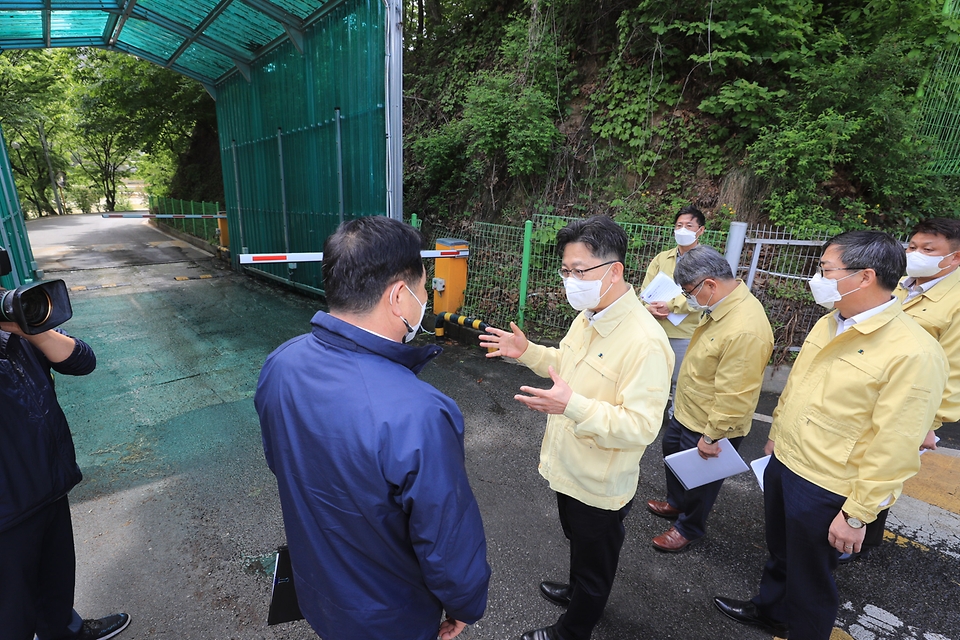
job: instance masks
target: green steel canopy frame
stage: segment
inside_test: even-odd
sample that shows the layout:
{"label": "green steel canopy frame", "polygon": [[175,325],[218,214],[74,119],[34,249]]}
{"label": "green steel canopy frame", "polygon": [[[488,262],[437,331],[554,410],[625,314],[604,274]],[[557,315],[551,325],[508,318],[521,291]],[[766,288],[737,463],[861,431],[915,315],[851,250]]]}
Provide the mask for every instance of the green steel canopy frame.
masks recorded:
{"label": "green steel canopy frame", "polygon": [[[401,0],[62,0],[0,0],[0,50],[88,46],[129,53],[199,81],[217,102],[221,154],[232,252],[320,251],[324,240],[340,221],[367,215],[385,215],[402,220],[402,63]],[[310,289],[322,288],[318,265],[266,265],[263,272]]]}
{"label": "green steel canopy frame", "polygon": [[0,129],[0,245],[7,250],[12,269],[10,274],[0,277],[0,287],[11,289],[33,282],[36,268],[24,223],[24,218],[15,186],[7,152],[6,142]]}

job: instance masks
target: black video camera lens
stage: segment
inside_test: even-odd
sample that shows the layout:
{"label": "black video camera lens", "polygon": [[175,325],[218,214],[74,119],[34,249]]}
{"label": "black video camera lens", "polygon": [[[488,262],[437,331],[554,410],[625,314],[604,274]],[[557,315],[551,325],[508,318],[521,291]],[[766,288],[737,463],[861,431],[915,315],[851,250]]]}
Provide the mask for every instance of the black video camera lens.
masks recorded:
{"label": "black video camera lens", "polygon": [[72,317],[72,309],[64,280],[52,280],[21,286],[14,290],[0,291],[0,319],[16,323],[25,334],[32,335],[38,334],[58,326]]}

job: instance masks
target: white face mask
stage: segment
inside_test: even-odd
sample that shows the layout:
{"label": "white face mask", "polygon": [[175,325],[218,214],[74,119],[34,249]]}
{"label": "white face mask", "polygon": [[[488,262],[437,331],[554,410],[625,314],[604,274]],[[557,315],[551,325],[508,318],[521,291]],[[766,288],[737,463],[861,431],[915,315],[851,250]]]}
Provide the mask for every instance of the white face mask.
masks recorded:
{"label": "white face mask", "polygon": [[403,316],[399,316],[406,326],[407,332],[402,341],[404,343],[408,343],[414,339],[420,330],[422,321],[425,314],[425,310],[427,302],[421,302],[417,296],[407,287],[406,287],[408,291],[420,305],[420,313],[416,324],[413,327]]}
{"label": "white face mask", "polygon": [[835,301],[840,301],[844,296],[859,290],[855,289],[845,294],[840,294],[838,290],[838,282],[854,275],[860,272],[860,270],[839,279],[832,279],[823,277],[820,273],[815,274],[812,279],[808,283],[815,301],[821,306],[827,309],[833,309]]}
{"label": "white face mask", "polygon": [[674,232],[676,243],[680,246],[685,247],[691,245],[697,241],[697,233],[687,228],[680,228],[675,230]]}
{"label": "white face mask", "polygon": [[[602,297],[607,291],[601,292],[602,280],[613,265],[610,265],[599,280],[579,280],[573,277],[564,278],[563,282],[567,298],[569,303],[575,310],[580,311],[596,308],[600,303]],[[612,287],[612,282],[608,290]]]}
{"label": "white face mask", "polygon": [[687,299],[687,303],[688,307],[694,311],[705,311],[709,309],[715,292],[712,292],[706,304],[701,304],[696,298],[696,296]]}
{"label": "white face mask", "polygon": [[906,272],[909,277],[928,277],[933,276],[942,270],[940,264],[942,260],[951,256],[957,252],[952,252],[943,256],[933,256],[922,253],[916,250],[906,254]]}

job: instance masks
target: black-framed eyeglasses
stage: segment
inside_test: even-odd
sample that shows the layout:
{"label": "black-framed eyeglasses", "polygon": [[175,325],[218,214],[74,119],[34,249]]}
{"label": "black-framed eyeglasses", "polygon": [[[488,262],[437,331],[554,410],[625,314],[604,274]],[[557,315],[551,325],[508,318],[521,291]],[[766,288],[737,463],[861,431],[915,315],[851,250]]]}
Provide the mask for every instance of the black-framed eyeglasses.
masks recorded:
{"label": "black-framed eyeglasses", "polygon": [[863,268],[828,268],[826,269],[819,265],[816,269],[817,273],[822,277],[826,277],[823,275],[827,272],[838,271],[859,271]]}
{"label": "black-framed eyeglasses", "polygon": [[691,291],[682,290],[682,295],[689,300],[693,300],[699,292],[703,285],[707,281],[704,279]]}
{"label": "black-framed eyeglasses", "polygon": [[571,277],[571,276],[578,280],[582,280],[585,273],[593,270],[619,262],[618,260],[613,260],[585,269],[570,269],[562,268],[558,269],[558,272],[561,277],[565,279]]}

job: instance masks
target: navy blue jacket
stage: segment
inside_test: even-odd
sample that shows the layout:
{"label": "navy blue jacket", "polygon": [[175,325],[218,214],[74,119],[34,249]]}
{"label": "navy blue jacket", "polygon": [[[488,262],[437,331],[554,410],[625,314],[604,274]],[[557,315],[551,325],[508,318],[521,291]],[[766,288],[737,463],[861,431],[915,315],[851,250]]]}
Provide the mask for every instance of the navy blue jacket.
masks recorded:
{"label": "navy blue jacket", "polygon": [[435,640],[444,609],[450,617],[468,623],[476,622],[485,610],[490,572],[480,513],[464,469],[463,418],[455,403],[416,375],[441,349],[435,346],[413,347],[381,338],[320,311],[312,319],[312,332],[287,341],[267,358],[258,383],[255,404],[260,417],[265,457],[278,482],[282,509],[301,612],[323,640],[388,639]]}
{"label": "navy blue jacket", "polygon": [[85,343],[77,339],[73,353],[63,362],[51,364],[42,353],[23,338],[0,330],[0,532],[13,527],[44,507],[67,494],[82,478],[76,459],[74,445],[66,418],[58,402],[50,370],[69,375],[84,375],[94,370],[96,363],[94,351]]}

